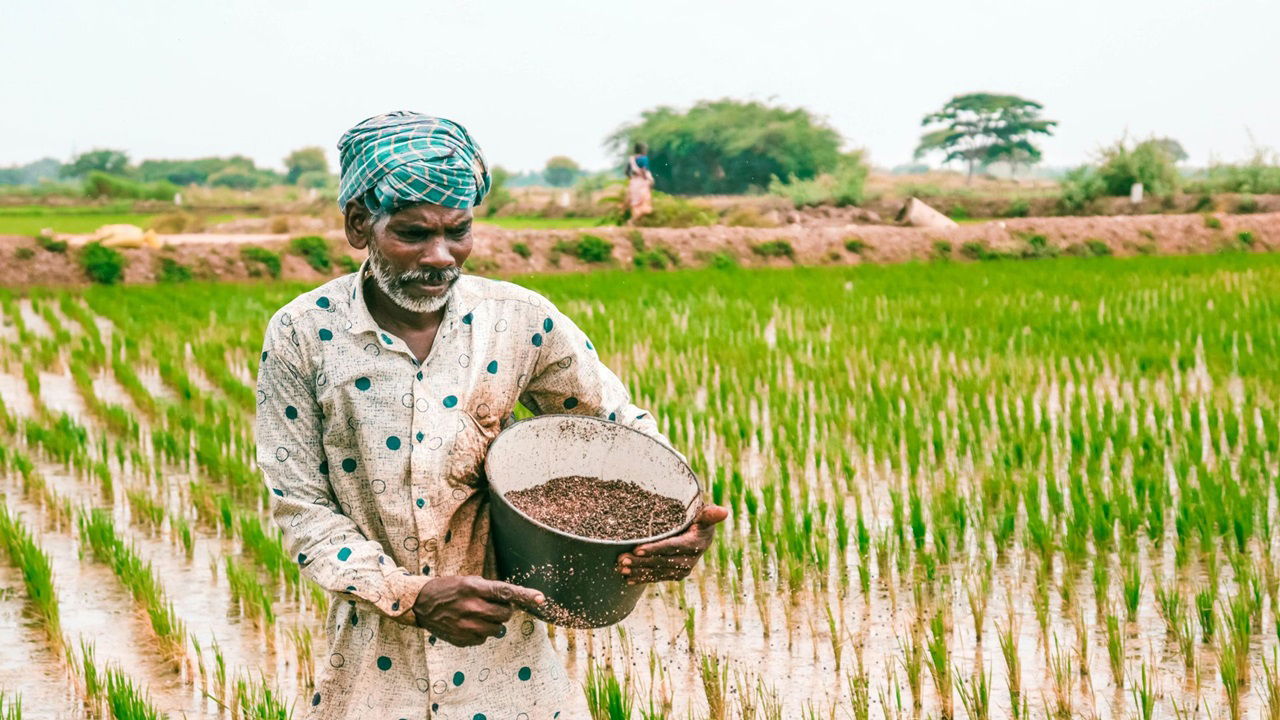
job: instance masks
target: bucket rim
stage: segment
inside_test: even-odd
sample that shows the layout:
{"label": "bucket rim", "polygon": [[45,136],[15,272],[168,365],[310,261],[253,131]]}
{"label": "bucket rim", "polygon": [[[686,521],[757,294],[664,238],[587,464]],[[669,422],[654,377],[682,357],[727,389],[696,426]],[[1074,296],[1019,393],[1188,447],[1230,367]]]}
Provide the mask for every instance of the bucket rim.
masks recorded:
{"label": "bucket rim", "polygon": [[[606,425],[613,425],[646,438],[668,453],[683,467],[687,470],[696,491],[693,500],[686,508],[693,504],[703,505],[703,489],[699,477],[675,450],[640,431],[626,425],[595,416],[566,413],[546,413],[517,421],[501,431],[490,444],[485,457],[484,465],[486,480],[490,477],[490,457],[494,448],[513,428],[531,422],[556,418],[570,418],[575,420],[596,422]],[[496,490],[491,481],[487,481],[489,494],[504,506],[535,526],[559,536],[600,546],[633,547],[670,538],[685,532],[693,524],[696,514],[674,528],[664,533],[642,538],[622,540],[608,540],[578,535],[561,530],[534,519],[508,501],[503,493]]]}

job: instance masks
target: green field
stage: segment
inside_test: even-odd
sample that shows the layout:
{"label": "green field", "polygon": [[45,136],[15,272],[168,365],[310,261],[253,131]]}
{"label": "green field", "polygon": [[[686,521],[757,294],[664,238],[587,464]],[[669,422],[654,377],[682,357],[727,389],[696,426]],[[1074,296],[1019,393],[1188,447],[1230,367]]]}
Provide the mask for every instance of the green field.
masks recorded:
{"label": "green field", "polygon": [[588,218],[576,217],[553,218],[533,216],[494,216],[490,217],[477,218],[477,222],[485,224],[495,225],[506,229],[535,229],[540,230],[563,229],[578,229],[595,227],[601,224],[601,218]]}
{"label": "green field", "polygon": [[[1280,580],[1273,529],[1280,520],[1280,256],[1218,256],[645,273],[611,271],[522,278],[572,317],[701,476],[711,499],[733,510],[719,541],[690,581],[653,590],[622,629],[553,634],[573,673],[606,694],[615,675],[646,717],[707,718],[707,708],[730,707],[730,718],[815,717],[1171,717],[1194,706],[1223,719],[1280,710],[1280,677],[1275,676]],[[5,661],[42,667],[9,691],[40,698],[52,647],[75,657],[78,682],[56,697],[82,697],[87,665],[115,667],[118,695],[151,687],[151,704],[174,717],[216,716],[196,689],[230,706],[268,708],[307,690],[312,662],[324,665],[324,597],[286,554],[263,508],[266,492],[253,463],[254,376],[265,322],[302,285],[190,285],[107,287],[0,299],[9,334],[2,347],[0,447],[9,520],[0,516],[0,558],[30,578],[13,592],[30,608],[31,623],[0,626],[20,642]],[[88,650],[68,619],[96,609],[68,580],[96,567],[138,614]],[[207,668],[172,682],[132,648],[153,648],[163,666]],[[215,617],[181,601],[197,582]],[[111,336],[98,334],[94,317],[111,320]],[[105,704],[109,689],[83,701]]]}

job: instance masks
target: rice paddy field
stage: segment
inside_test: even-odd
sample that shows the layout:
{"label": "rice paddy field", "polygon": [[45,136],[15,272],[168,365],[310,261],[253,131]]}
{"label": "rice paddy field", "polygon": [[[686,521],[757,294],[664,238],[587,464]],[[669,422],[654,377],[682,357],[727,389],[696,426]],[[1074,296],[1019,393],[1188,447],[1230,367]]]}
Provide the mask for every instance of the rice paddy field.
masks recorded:
{"label": "rice paddy field", "polygon": [[[1280,256],[1234,255],[650,273],[609,272],[523,278],[579,321],[605,359],[693,463],[711,498],[733,510],[716,544],[690,580],[651,588],[632,618],[608,630],[551,632],[601,718],[818,719],[855,718],[1280,718],[1280,565],[1273,530],[1280,517]],[[268,517],[251,439],[261,335],[270,314],[304,287],[267,284],[142,286],[0,295],[0,493],[0,718],[285,718],[327,661],[323,620],[329,598],[301,576]]]}

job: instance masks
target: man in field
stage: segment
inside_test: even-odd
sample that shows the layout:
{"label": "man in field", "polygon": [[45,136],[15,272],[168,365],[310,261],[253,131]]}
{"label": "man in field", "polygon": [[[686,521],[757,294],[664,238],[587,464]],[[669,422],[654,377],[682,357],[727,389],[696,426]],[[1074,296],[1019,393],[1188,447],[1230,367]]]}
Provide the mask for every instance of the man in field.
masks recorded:
{"label": "man in field", "polygon": [[[364,120],[341,138],[341,204],[349,243],[370,253],[360,270],[299,296],[275,314],[267,328],[258,383],[257,446],[274,517],[283,531],[285,546],[307,576],[331,593],[327,652],[319,656],[318,687],[303,700],[304,717],[317,719],[584,720],[588,717],[580,688],[568,677],[542,626],[522,611],[543,601],[538,592],[495,580],[482,470],[486,447],[509,419],[517,401],[535,412],[588,413],[631,426],[664,442],[651,415],[632,404],[620,380],[602,365],[587,336],[545,299],[516,285],[459,274],[472,248],[472,209],[488,191],[491,179],[479,149],[462,127],[448,120],[400,112]],[[617,570],[638,583],[685,578],[709,544],[726,510],[708,506],[684,535],[621,555]]]}

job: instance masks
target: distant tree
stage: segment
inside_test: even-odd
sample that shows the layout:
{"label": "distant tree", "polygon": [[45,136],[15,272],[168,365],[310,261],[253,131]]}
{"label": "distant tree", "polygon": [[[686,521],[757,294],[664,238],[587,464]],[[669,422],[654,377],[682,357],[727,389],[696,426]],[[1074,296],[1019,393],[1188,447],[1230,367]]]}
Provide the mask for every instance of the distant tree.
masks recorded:
{"label": "distant tree", "polygon": [[543,177],[548,184],[554,187],[567,187],[571,185],[581,172],[579,165],[569,157],[563,156],[555,156],[548,160],[543,171]]}
{"label": "distant tree", "polygon": [[258,171],[253,160],[245,156],[236,155],[228,157],[208,157],[189,159],[159,159],[142,161],[138,166],[136,172],[139,179],[146,181],[166,181],[182,186],[195,184],[200,185],[208,184],[210,178],[229,168],[249,175]]}
{"label": "distant tree", "polygon": [[1150,142],[1158,144],[1175,164],[1186,160],[1190,157],[1179,141],[1172,138],[1166,137],[1164,138],[1153,138]]}
{"label": "distant tree", "polygon": [[805,110],[773,107],[757,102],[726,100],[700,102],[684,113],[665,106],[643,112],[639,122],[620,127],[605,141],[621,158],[629,155],[634,142],[643,141],[649,146],[650,167],[658,189],[675,194],[734,194],[768,186],[772,178],[807,180],[836,168],[840,161],[841,138],[835,130]]}
{"label": "distant tree", "polygon": [[493,216],[505,206],[511,203],[514,199],[510,191],[506,186],[511,173],[501,166],[493,166],[490,168],[491,182],[489,192],[482,204],[481,208],[484,216]]}
{"label": "distant tree", "polygon": [[944,153],[944,163],[963,161],[967,166],[968,178],[972,178],[975,169],[998,161],[1008,162],[1012,168],[1019,164],[1031,165],[1040,160],[1042,152],[1030,141],[1033,135],[1050,135],[1057,122],[1040,118],[1041,104],[1018,96],[983,93],[973,93],[954,97],[938,111],[925,116],[922,122],[923,126],[941,125],[924,133],[915,152],[916,159],[932,152]]}
{"label": "distant tree", "polygon": [[292,152],[283,160],[287,170],[285,178],[286,184],[295,184],[304,173],[313,172],[328,172],[327,160],[323,148],[312,146],[302,148]]}
{"label": "distant tree", "polygon": [[60,174],[62,164],[54,158],[43,158],[30,163],[0,168],[0,185],[35,185],[47,180],[55,180]]}
{"label": "distant tree", "polygon": [[64,177],[83,177],[94,171],[103,172],[114,175],[124,175],[128,167],[128,156],[124,151],[105,149],[95,149],[78,155],[68,164],[62,167],[61,172]]}

